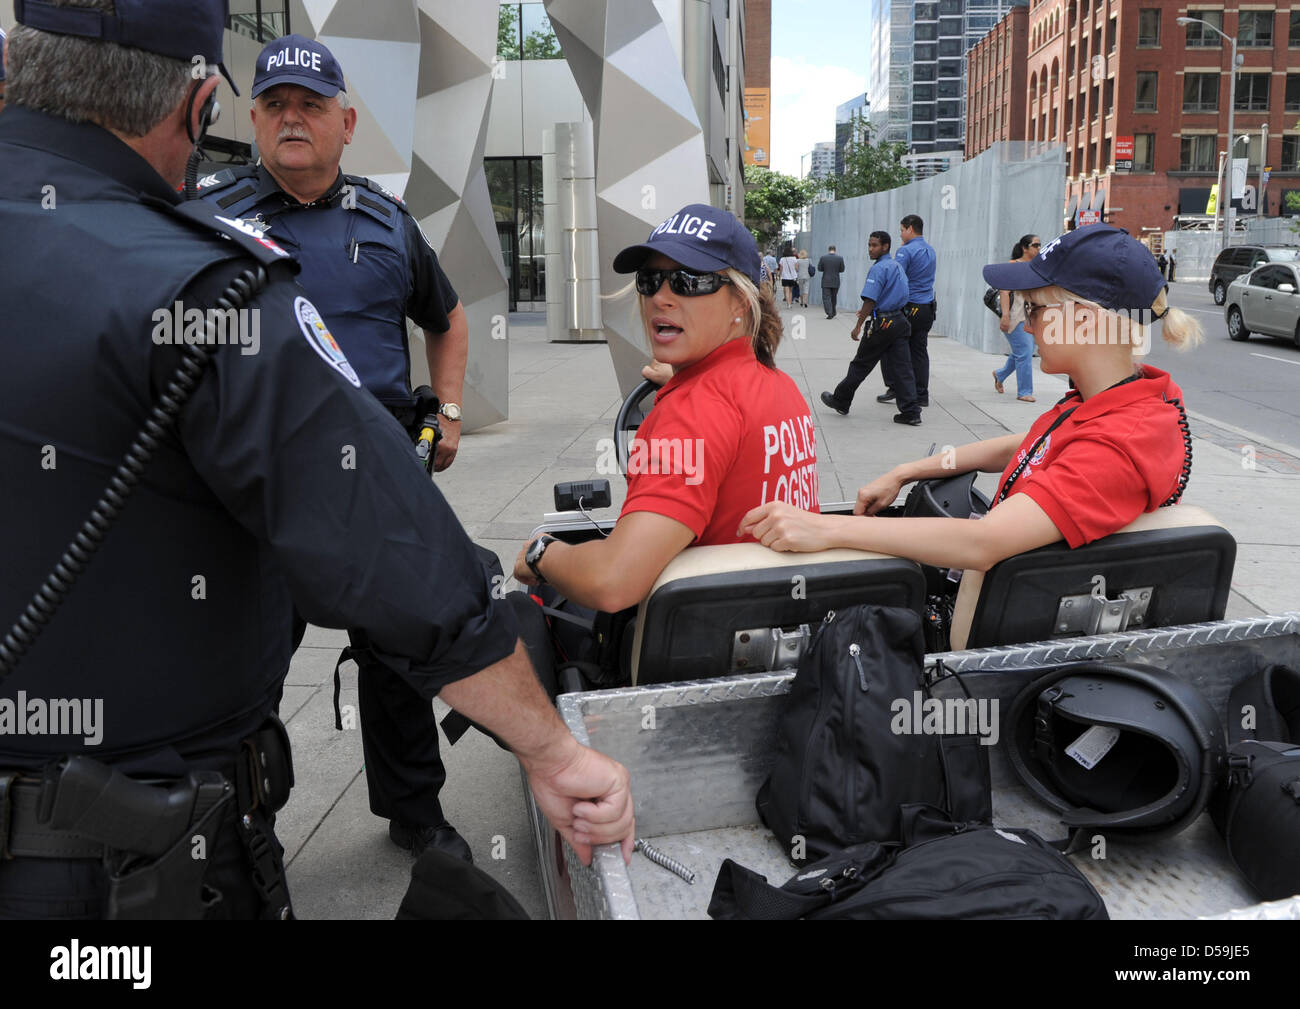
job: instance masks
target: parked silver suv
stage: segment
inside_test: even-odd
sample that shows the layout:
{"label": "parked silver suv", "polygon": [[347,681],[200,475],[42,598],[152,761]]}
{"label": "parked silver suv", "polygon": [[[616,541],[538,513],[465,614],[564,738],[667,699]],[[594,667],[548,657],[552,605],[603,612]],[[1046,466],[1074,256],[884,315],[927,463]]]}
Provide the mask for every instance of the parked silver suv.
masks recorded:
{"label": "parked silver suv", "polygon": [[1225,316],[1229,337],[1235,341],[1246,341],[1252,334],[1279,337],[1293,341],[1300,347],[1300,262],[1261,265],[1249,273],[1240,276],[1227,286]]}

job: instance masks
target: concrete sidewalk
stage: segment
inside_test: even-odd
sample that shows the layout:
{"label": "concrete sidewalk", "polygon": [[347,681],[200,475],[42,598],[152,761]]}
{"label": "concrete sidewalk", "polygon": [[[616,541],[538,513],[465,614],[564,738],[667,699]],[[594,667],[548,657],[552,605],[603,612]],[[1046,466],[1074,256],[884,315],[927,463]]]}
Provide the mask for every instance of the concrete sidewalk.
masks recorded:
{"label": "concrete sidewalk", "polygon": [[[608,351],[603,344],[547,344],[541,316],[515,316],[511,322],[510,421],[463,438],[457,463],[435,479],[472,537],[497,552],[508,575],[518,550],[551,504],[554,482],[595,477],[601,440],[610,438],[620,400]],[[386,822],[369,813],[359,729],[333,730],[332,672],[345,632],[312,628],[292,662],[281,710],[293,740],[297,787],[276,828],[286,847],[294,905],[300,918],[392,918],[408,883],[412,858],[389,843]],[[860,485],[901,461],[923,456],[930,449],[1024,430],[1066,390],[1066,382],[1035,370],[1036,405],[1017,402],[1013,378],[1003,396],[994,392],[989,372],[1003,361],[950,339],[931,338],[930,403],[919,428],[893,424],[894,409],[874,402],[883,385],[876,372],[862,386],[850,415],[844,418],[821,405],[818,394],[840,380],[855,346],[848,338],[853,316],[843,313],[828,322],[819,307],[783,311],[787,334],[803,332],[803,339],[786,338],[777,358],[811,404],[818,428],[819,479],[823,501],[852,499]],[[1189,402],[1195,446],[1193,474],[1184,501],[1204,507],[1226,524],[1239,542],[1229,618],[1296,609],[1300,574],[1300,525],[1293,520],[1300,483],[1300,449],[1268,442],[1200,416]],[[516,760],[473,731],[454,747],[443,747],[449,777],[441,799],[451,821],[470,843],[478,865],[503,882],[536,918],[546,914]],[[342,704],[357,706],[355,669],[349,665],[343,680]],[[1177,359],[1157,351],[1152,362],[1177,374]],[[616,511],[625,488],[611,478]],[[979,486],[991,494],[996,477],[985,475]]]}

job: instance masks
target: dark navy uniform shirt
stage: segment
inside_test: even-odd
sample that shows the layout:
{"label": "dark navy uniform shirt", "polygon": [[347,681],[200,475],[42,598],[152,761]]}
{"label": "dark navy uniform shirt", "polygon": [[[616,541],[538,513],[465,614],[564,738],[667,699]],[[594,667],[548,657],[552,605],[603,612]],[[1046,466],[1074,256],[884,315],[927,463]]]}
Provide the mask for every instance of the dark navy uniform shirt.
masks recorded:
{"label": "dark navy uniform shirt", "polygon": [[936,271],[936,255],[934,249],[925,241],[924,237],[919,235],[900,247],[895,257],[896,261],[903,269],[908,281],[909,289],[908,302],[927,305],[934,301],[934,283]]}
{"label": "dark navy uniform shirt", "polygon": [[294,264],[197,202],[184,204],[148,163],[106,130],[11,106],[0,118],[0,303],[0,473],[0,623],[9,628],[83,522],[183,356],[165,322],[175,305],[204,309],[241,273],[261,261],[270,281],[252,300],[260,332],[254,343],[220,346],[125,507],[39,640],[0,689],[9,702],[100,700],[102,739],[87,743],[84,733],[0,734],[0,767],[34,768],[63,753],[87,753],[134,772],[164,775],[231,752],[276,707],[290,656],[291,604],[312,624],[364,630],[377,656],[426,696],[511,654],[518,631],[509,605],[494,598],[471,542],[420,464],[405,431],[359,384],[306,292],[293,281]]}
{"label": "dark navy uniform shirt", "polygon": [[886,255],[875,261],[869,271],[860,297],[874,301],[876,314],[902,309],[908,302],[908,283],[902,269],[896,261]]}
{"label": "dark navy uniform shirt", "polygon": [[328,192],[305,205],[286,193],[263,165],[221,171],[200,181],[200,196],[222,214],[245,222],[294,254],[302,264],[300,280],[365,386],[390,409],[410,405],[410,368],[406,318],[435,335],[450,329],[449,314],[458,304],[457,295],[420,228],[398,197],[368,180],[340,174]]}

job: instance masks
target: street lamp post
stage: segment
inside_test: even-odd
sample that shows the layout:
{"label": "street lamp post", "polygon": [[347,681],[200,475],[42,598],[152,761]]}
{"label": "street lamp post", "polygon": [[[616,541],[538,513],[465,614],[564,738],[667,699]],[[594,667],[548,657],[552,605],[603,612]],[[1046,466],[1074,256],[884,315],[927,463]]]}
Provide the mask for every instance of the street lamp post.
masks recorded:
{"label": "street lamp post", "polygon": [[[1235,92],[1238,59],[1236,37],[1230,37],[1220,29],[1202,19],[1183,16],[1176,19],[1177,23],[1184,25],[1198,23],[1220,35],[1224,39],[1230,43],[1231,49],[1229,107],[1228,112],[1228,134],[1227,183],[1228,197],[1225,209],[1225,228],[1223,238],[1223,247],[1227,248],[1235,222],[1235,213],[1231,203],[1232,181],[1232,164],[1236,141],[1234,128]],[[1219,200],[1224,200],[1222,191]]]}

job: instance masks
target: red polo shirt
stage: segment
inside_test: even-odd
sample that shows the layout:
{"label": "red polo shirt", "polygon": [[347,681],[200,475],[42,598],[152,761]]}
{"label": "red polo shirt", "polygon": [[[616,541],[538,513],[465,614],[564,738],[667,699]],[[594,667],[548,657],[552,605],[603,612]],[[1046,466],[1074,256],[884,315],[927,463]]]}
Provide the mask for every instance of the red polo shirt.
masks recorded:
{"label": "red polo shirt", "polygon": [[1108,389],[1083,402],[1076,390],[1037,420],[1004,472],[998,490],[1060,414],[1074,406],[1074,412],[1039,445],[1010,492],[1027,494],[1046,512],[1072,549],[1120,530],[1143,513],[1156,510],[1175,491],[1186,453],[1177,409],[1169,400],[1182,399],[1182,392],[1165,371],[1143,365],[1140,379]]}
{"label": "red polo shirt", "polygon": [[808,405],[788,374],[760,365],[746,339],[732,339],[702,360],[678,372],[659,392],[653,410],[638,430],[629,452],[628,493],[621,515],[645,510],[670,517],[694,531],[697,546],[741,542],[736,530],[746,512],[768,501],[783,500],[810,511],[818,511],[815,429]]}

